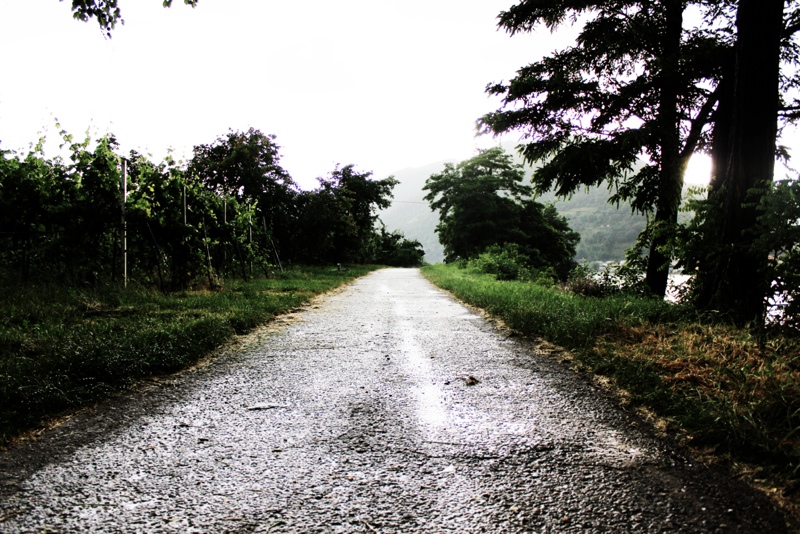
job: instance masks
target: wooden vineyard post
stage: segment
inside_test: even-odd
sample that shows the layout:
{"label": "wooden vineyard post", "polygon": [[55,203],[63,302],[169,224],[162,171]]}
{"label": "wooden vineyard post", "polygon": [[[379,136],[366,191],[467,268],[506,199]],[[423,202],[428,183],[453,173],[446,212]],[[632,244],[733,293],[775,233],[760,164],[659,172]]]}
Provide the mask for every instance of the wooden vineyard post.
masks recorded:
{"label": "wooden vineyard post", "polygon": [[210,252],[209,241],[208,235],[206,227],[206,220],[203,216],[203,224],[204,240],[206,256],[207,278],[208,276],[209,289],[214,289],[215,286],[212,273],[212,265]]}
{"label": "wooden vineyard post", "polygon": [[123,158],[122,161],[121,184],[122,193],[121,198],[121,231],[122,253],[123,277],[123,287],[127,287],[127,281],[128,277],[127,270],[127,234],[126,211],[127,183],[127,160]]}
{"label": "wooden vineyard post", "polygon": [[[223,196],[223,225],[227,228],[227,196]],[[222,272],[224,273],[227,266],[227,246],[223,246],[223,257]]]}
{"label": "wooden vineyard post", "polygon": [[250,251],[250,262],[249,266],[251,279],[253,275],[252,246],[252,215],[248,215],[248,227],[249,235],[248,239]]}

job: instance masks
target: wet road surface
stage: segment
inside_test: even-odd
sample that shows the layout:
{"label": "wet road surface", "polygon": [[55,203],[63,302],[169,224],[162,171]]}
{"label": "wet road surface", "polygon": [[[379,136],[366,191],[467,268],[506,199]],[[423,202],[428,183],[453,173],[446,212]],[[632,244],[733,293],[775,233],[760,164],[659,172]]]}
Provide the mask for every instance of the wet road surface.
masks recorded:
{"label": "wet road surface", "polygon": [[731,477],[692,463],[649,434],[646,425],[617,408],[588,382],[533,346],[507,338],[474,313],[425,281],[415,269],[387,269],[371,274],[279,325],[256,334],[248,348],[225,356],[207,367],[150,385],[71,420],[37,440],[0,453],[0,532],[515,532],[786,532],[784,521],[766,500]]}

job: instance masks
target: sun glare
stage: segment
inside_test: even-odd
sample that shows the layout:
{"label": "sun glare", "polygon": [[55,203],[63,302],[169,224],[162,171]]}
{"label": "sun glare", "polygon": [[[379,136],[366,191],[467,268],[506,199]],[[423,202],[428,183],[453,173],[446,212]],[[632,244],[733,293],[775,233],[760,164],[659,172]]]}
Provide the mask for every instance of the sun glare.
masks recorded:
{"label": "sun glare", "polygon": [[685,175],[685,182],[690,185],[706,185],[709,183],[711,174],[711,158],[706,154],[697,153],[692,156],[687,167]]}

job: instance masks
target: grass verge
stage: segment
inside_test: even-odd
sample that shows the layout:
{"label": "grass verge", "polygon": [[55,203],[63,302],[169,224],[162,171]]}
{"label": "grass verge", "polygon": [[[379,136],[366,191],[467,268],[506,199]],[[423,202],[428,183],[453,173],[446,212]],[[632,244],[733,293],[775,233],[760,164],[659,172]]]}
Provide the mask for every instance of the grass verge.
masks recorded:
{"label": "grass verge", "polygon": [[231,281],[220,291],[196,291],[165,295],[148,289],[136,288],[85,291],[55,286],[7,289],[0,296],[0,445],[51,416],[103,398],[143,377],[177,371],[194,363],[238,334],[242,334],[306,302],[314,296],[332,289],[374,270],[375,266],[352,266],[347,272],[328,268],[306,268],[289,270],[273,278],[245,282]]}
{"label": "grass verge", "polygon": [[568,349],[584,368],[597,375],[606,377],[626,392],[626,401],[658,415],[662,431],[681,434],[685,442],[697,450],[735,462],[744,462],[757,468],[750,478],[781,486],[784,497],[797,503],[800,497],[800,339],[777,337],[760,344],[749,332],[723,325],[701,324],[689,310],[660,300],[621,296],[605,298],[590,298],[522,282],[496,281],[493,276],[453,266],[436,265],[423,268],[426,278],[464,301],[485,310],[522,335],[539,337]]}

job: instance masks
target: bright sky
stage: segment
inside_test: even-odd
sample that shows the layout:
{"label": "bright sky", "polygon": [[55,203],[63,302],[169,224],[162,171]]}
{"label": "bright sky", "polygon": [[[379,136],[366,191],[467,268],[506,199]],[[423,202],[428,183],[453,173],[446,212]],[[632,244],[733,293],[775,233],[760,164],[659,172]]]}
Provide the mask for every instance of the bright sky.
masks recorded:
{"label": "bright sky", "polygon": [[55,140],[54,119],[77,138],[90,127],[93,135],[114,132],[124,150],[136,149],[160,161],[170,147],[178,158],[190,156],[193,145],[210,143],[228,131],[255,128],[277,136],[286,170],[304,187],[314,187],[316,177],[329,173],[336,163],[353,164],[382,178],[398,170],[446,159],[459,160],[473,156],[475,148],[497,144],[490,136],[475,138],[474,120],[499,106],[499,100],[489,98],[483,90],[488,83],[510,79],[517,69],[566,44],[547,32],[510,36],[496,29],[496,16],[514,0],[203,0],[193,9],[176,0],[170,9],[161,8],[161,0],[119,0],[125,22],[108,40],[93,20],[86,24],[72,19],[69,0],[0,0],[0,48],[3,52],[3,81],[0,87],[0,147],[23,150],[45,130]]}
{"label": "bright sky", "polygon": [[468,159],[477,147],[497,143],[488,137],[475,140],[474,123],[479,116],[499,106],[483,92],[487,83],[510,79],[517,69],[556,46],[551,35],[511,37],[496,30],[496,15],[514,3],[510,0],[309,0],[301,1],[255,0],[201,0],[195,10],[176,0],[171,9],[161,8],[161,0],[119,0],[125,23],[107,40],[95,22],[84,23],[72,20],[69,0],[0,0],[0,47],[4,52],[4,81],[0,86],[0,139],[4,148],[25,148],[58,118],[67,131],[81,137],[90,125],[95,133],[114,132],[125,150],[135,148],[160,160],[169,146],[179,155],[189,155],[193,145],[208,143],[228,131],[253,127],[277,135],[285,167],[300,183],[309,185],[341,163],[372,171],[380,178],[400,169],[446,159]]}

